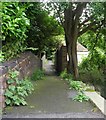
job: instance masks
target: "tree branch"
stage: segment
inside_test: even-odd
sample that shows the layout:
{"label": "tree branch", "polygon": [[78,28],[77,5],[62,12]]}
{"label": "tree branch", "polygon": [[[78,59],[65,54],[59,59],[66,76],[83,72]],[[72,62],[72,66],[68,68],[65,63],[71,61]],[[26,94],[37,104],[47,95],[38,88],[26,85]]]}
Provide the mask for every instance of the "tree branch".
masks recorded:
{"label": "tree branch", "polygon": [[[91,23],[85,28],[81,31],[80,30],[78,36],[80,36],[89,30],[96,30],[104,24],[104,20],[102,20],[100,24],[100,22],[95,22],[95,21]],[[96,25],[94,24],[99,24],[94,28],[92,28]]]}
{"label": "tree branch", "polygon": [[94,22],[92,23],[91,23],[85,28],[81,31],[79,31],[79,36],[83,34],[92,28],[96,23]]}
{"label": "tree branch", "polygon": [[53,3],[54,8],[58,11],[57,12],[59,18],[62,26],[64,25],[63,22],[63,21],[60,14],[60,7],[58,4],[59,7],[58,8],[59,10],[57,10],[57,6],[56,7],[55,3]]}
{"label": "tree branch", "polygon": [[64,11],[64,16],[65,22],[64,23],[64,27],[66,31],[66,32],[68,35],[69,37],[71,35],[72,25],[72,15],[73,13],[71,5],[69,8]]}
{"label": "tree branch", "polygon": [[89,18],[84,20],[83,22],[79,24],[79,28],[85,24],[90,20],[92,20],[90,19],[94,17],[90,16]]}
{"label": "tree branch", "polygon": [[78,30],[79,19],[82,14],[83,10],[86,6],[87,3],[79,3],[78,2],[77,7],[75,11],[77,11],[75,13],[75,17],[73,27],[73,32],[74,30],[73,34],[74,32],[73,36],[74,40],[77,40],[79,29]]}
{"label": "tree branch", "polygon": [[76,15],[76,19],[80,19],[79,18],[82,14],[83,10],[86,6],[87,2],[83,3],[78,3],[77,7],[75,11]]}

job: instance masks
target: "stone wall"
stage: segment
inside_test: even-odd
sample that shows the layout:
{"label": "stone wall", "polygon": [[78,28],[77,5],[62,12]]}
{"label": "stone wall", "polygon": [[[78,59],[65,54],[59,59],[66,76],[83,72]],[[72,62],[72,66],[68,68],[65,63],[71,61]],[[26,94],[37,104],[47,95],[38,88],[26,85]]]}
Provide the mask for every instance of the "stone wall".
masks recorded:
{"label": "stone wall", "polygon": [[24,52],[26,53],[22,53],[19,57],[14,59],[10,61],[8,61],[4,63],[1,65],[0,66],[0,108],[4,108],[5,106],[5,99],[3,93],[4,95],[5,89],[7,88],[6,79],[7,81],[8,70],[18,70],[20,72],[19,76],[20,78],[24,78],[26,76],[30,76],[33,72],[34,70],[39,69],[42,67],[42,64],[40,59],[36,56],[30,52]]}

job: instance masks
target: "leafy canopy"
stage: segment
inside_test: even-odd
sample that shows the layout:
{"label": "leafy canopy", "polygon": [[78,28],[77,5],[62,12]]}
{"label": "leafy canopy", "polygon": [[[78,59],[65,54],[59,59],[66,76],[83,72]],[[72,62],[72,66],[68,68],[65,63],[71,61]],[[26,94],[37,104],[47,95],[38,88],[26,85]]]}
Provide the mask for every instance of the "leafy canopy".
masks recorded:
{"label": "leafy canopy", "polygon": [[30,22],[28,18],[26,17],[25,10],[27,6],[23,5],[19,5],[21,4],[18,2],[3,2],[2,5],[2,11],[0,11],[0,13],[2,17],[2,31],[1,29],[2,37],[2,43],[3,47],[2,48],[4,55],[5,59],[7,60],[15,56],[21,52],[23,52],[26,46],[25,41],[27,36],[26,33],[30,24]]}

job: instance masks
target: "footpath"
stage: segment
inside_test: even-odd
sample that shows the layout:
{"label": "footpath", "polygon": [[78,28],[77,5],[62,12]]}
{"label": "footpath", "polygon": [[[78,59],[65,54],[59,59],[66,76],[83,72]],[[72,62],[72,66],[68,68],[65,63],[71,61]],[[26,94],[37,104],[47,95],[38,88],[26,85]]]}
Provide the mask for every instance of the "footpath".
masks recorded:
{"label": "footpath", "polygon": [[7,107],[5,112],[6,112],[3,116],[3,118],[104,118],[104,115],[96,108],[92,102],[82,102],[82,103],[74,101],[71,99],[76,95],[76,91],[70,90],[69,91],[67,83],[58,76],[55,75],[55,71],[53,69],[53,65],[51,61],[48,61],[45,65],[44,67],[46,72],[46,76],[44,80],[40,80],[35,82],[33,82],[35,89],[32,94],[30,94],[27,98],[27,100],[28,106],[12,107]]}

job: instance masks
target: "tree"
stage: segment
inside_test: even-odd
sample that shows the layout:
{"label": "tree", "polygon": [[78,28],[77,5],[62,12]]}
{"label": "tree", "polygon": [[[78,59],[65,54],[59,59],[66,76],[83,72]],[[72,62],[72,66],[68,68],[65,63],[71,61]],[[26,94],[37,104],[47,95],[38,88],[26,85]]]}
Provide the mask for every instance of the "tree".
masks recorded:
{"label": "tree", "polygon": [[53,8],[55,16],[58,17],[59,21],[62,25],[64,29],[65,35],[65,39],[66,43],[67,51],[69,57],[68,68],[68,72],[72,73],[75,77],[76,78],[78,78],[78,74],[77,57],[77,43],[78,37],[79,37],[87,31],[92,29],[94,31],[101,27],[102,26],[104,22],[104,18],[98,19],[96,20],[97,17],[94,16],[95,11],[90,8],[92,8],[91,3],[83,2],[69,2],[65,3],[59,2],[61,3],[58,2],[54,3],[48,3],[49,7],[48,6],[48,10],[50,6]]}
{"label": "tree", "polygon": [[[54,43],[56,48],[56,42],[50,38],[54,37],[52,36],[56,36],[62,33],[63,31],[62,27],[60,26],[53,16],[49,16],[48,12],[44,10],[43,11],[42,4],[40,3],[29,3],[31,4],[29,8],[27,9],[26,13],[27,15],[30,20],[31,25],[29,30],[27,34],[28,35],[27,42],[28,47],[38,48],[38,50],[37,51],[33,51],[40,57],[41,57],[41,53],[45,51],[47,51],[48,47],[49,47],[51,51],[52,47],[54,48]],[[51,49],[50,47],[51,45]]]}
{"label": "tree", "polygon": [[[106,60],[105,53],[106,49],[105,44],[105,37],[106,31],[105,24],[101,26],[97,29],[92,29],[88,31],[80,37],[79,37],[78,41],[80,41],[83,45],[87,47],[89,51],[89,55],[86,61],[85,60],[86,66],[86,68],[90,69],[89,68],[88,66],[92,66],[93,69],[94,67],[94,66],[98,68],[98,70],[104,70],[106,66],[105,65],[105,58]],[[105,19],[105,17],[104,16],[106,11],[105,10],[105,6],[106,4],[102,3],[92,3],[93,9],[93,11],[92,11],[94,14],[95,19],[100,21],[104,18]],[[88,59],[89,61],[87,64]],[[105,22],[105,20],[103,21]]]}

